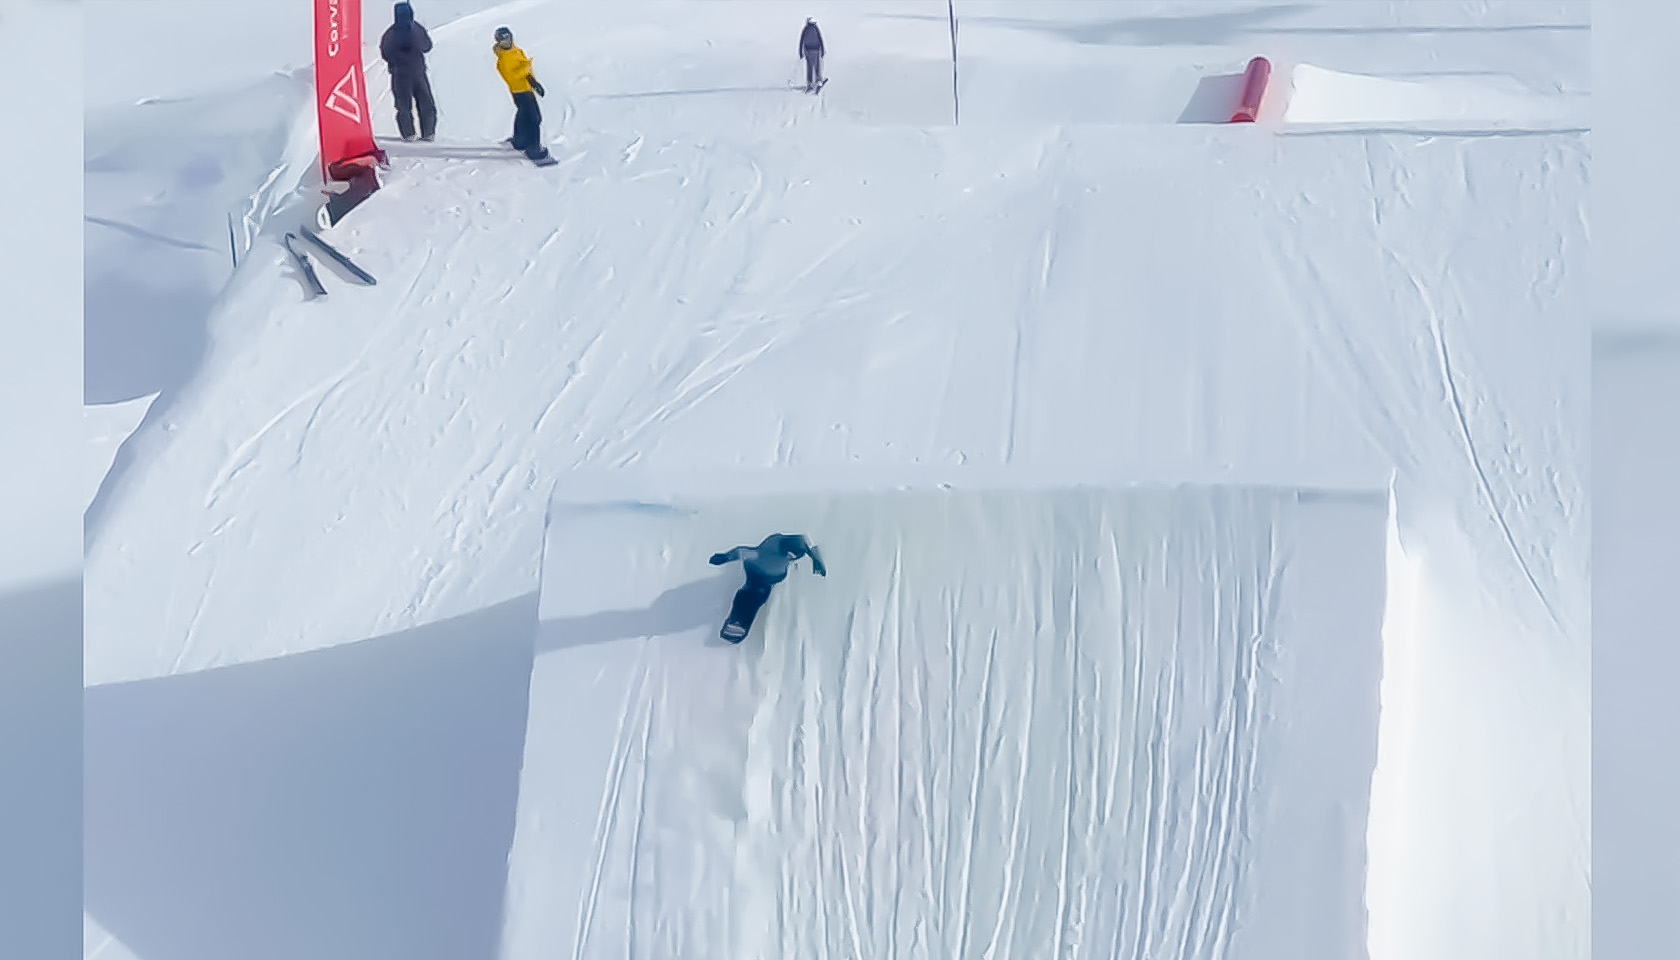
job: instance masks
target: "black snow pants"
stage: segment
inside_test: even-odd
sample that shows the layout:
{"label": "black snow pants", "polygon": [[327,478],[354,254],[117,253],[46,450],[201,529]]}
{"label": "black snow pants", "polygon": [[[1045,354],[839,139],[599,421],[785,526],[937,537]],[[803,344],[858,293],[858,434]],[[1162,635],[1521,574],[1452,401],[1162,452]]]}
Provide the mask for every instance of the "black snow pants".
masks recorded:
{"label": "black snow pants", "polygon": [[730,611],[729,621],[750,628],[757,614],[769,597],[775,582],[755,575],[749,570],[745,583],[735,594]]}
{"label": "black snow pants", "polygon": [[539,160],[547,156],[548,152],[542,143],[540,126],[542,117],[536,93],[530,91],[512,94],[516,109],[513,131],[513,135],[509,142],[512,147],[525,153],[530,159]]}
{"label": "black snow pants", "polygon": [[814,89],[822,79],[822,52],[815,49],[805,49],[803,52],[806,65],[806,90]]}
{"label": "black snow pants", "polygon": [[404,140],[412,139],[415,134],[413,111],[417,109],[419,117],[419,134],[422,140],[431,140],[435,137],[437,115],[435,103],[427,74],[423,70],[418,72],[403,71],[391,73],[391,86],[394,99],[397,124],[400,133]]}

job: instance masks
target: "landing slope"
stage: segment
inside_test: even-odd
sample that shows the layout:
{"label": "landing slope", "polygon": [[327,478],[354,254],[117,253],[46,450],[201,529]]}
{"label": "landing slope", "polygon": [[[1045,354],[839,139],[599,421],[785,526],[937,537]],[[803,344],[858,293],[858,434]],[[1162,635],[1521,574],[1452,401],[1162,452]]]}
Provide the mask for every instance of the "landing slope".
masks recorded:
{"label": "landing slope", "polygon": [[[1362,816],[1375,754],[1384,513],[1381,498],[1306,499],[1287,491],[1188,488],[1173,490],[870,491],[660,504],[557,504],[550,535],[502,956],[730,956],[1057,955],[1336,958],[1364,956]],[[706,555],[775,530],[806,532],[822,546],[828,577],[795,569],[740,647],[715,636],[740,573],[707,568]]]}

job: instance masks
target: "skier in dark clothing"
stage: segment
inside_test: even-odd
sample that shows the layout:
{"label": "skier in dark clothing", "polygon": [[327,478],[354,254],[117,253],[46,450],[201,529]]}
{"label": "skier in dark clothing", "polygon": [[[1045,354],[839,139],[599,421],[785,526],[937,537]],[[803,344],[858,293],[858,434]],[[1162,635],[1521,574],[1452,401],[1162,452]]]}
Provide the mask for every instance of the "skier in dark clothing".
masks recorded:
{"label": "skier in dark clothing", "polygon": [[381,37],[380,52],[389,69],[398,127],[403,140],[410,141],[416,137],[412,109],[418,108],[420,140],[434,140],[436,124],[436,108],[427,73],[425,55],[432,50],[432,42],[426,29],[415,20],[411,5],[407,2],[397,2],[394,7],[394,22]]}
{"label": "skier in dark clothing", "polygon": [[730,615],[721,633],[722,638],[737,643],[745,638],[758,611],[769,598],[772,587],[785,579],[792,563],[807,555],[811,557],[815,575],[826,577],[826,569],[817,548],[803,535],[772,534],[756,546],[738,546],[727,552],[711,555],[709,562],[714,566],[738,560],[742,562],[745,572],[745,583],[734,596]]}
{"label": "skier in dark clothing", "polygon": [[823,83],[822,62],[824,54],[824,47],[821,33],[813,18],[808,18],[801,34],[799,45],[799,56],[806,64],[806,79],[805,92],[813,92]]}

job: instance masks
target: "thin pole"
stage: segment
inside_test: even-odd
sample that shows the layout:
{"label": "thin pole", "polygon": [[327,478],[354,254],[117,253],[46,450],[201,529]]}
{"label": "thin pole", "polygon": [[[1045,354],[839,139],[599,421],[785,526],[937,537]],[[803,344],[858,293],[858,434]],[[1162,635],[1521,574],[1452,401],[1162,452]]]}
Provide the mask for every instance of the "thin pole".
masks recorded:
{"label": "thin pole", "polygon": [[957,53],[957,25],[954,13],[954,0],[947,0],[952,52],[953,80],[953,118],[954,125],[960,123],[960,107],[958,97]]}

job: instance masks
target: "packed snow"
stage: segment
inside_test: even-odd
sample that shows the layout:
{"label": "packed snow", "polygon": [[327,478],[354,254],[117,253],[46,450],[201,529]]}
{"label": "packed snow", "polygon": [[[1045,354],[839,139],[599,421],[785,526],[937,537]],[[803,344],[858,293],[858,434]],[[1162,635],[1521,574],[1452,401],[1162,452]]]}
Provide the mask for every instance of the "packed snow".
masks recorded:
{"label": "packed snow", "polygon": [[[1363,951],[1362,833],[1375,745],[1385,501],[1238,488],[956,489],[930,474],[912,487],[783,494],[769,475],[628,502],[595,499],[623,485],[605,477],[592,493],[567,485],[550,521],[503,954],[534,957],[574,943],[579,955],[691,956],[728,942],[742,956],[1342,956]],[[832,572],[820,580],[796,569],[740,649],[717,639],[719,619],[740,576],[695,565],[696,558],[758,537],[766,521],[816,539]]]}
{"label": "packed snow", "polygon": [[[311,301],[276,232],[314,215],[307,14],[274,20],[269,61],[207,87],[164,69],[130,97],[102,91],[89,120],[86,622],[88,955],[183,956],[783,956],[808,953],[1128,956],[1583,958],[1588,955],[1587,4],[1330,4],[959,2],[957,102],[945,3],[522,3],[415,5],[433,35],[440,143],[392,143],[383,188],[326,236],[379,278],[363,287],[315,257],[329,295]],[[795,570],[739,647],[716,639],[737,574],[704,566],[706,555],[793,525],[825,547],[830,577]],[[535,61],[553,167],[540,170],[500,147],[513,111],[491,64],[489,32],[505,22]],[[805,15],[823,25],[832,82],[816,97],[797,91],[794,43]],[[1260,123],[1222,124],[1252,56],[1275,64]],[[376,42],[387,14],[369,4],[364,38],[378,134],[396,135]]]}

